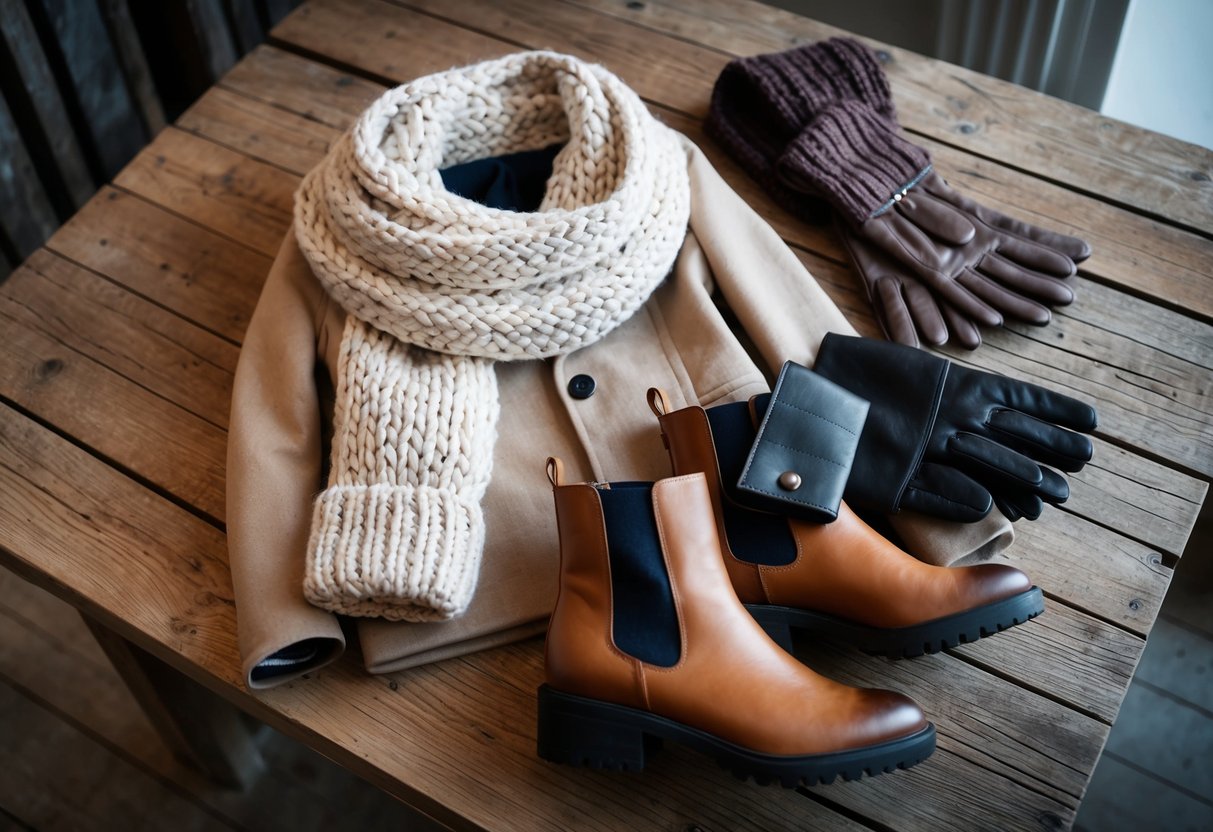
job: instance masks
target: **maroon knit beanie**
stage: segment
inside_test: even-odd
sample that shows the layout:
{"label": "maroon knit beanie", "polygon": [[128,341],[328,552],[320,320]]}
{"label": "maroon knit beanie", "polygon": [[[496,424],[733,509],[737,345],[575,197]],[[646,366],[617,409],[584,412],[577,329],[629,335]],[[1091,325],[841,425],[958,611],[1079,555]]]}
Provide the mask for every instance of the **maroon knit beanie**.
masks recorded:
{"label": "maroon knit beanie", "polygon": [[803,219],[814,222],[824,222],[827,213],[821,200],[787,186],[778,176],[775,165],[787,146],[818,113],[836,101],[858,100],[894,123],[895,111],[886,77],[874,52],[854,39],[835,38],[785,51],[732,60],[717,79],[705,128],[777,202]]}

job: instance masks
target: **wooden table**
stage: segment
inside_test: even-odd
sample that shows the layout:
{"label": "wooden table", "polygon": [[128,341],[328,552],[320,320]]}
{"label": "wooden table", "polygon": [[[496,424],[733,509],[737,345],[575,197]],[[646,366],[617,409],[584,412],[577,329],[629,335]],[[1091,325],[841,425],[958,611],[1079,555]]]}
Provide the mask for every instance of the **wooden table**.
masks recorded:
{"label": "wooden table", "polygon": [[703,757],[667,749],[641,777],[546,765],[535,757],[535,690],[542,672],[539,640],[389,676],[368,677],[355,654],[315,676],[255,697],[241,686],[223,525],[224,453],[231,378],[243,333],[274,252],[290,224],[292,191],[328,145],[388,83],[524,48],[551,47],[604,63],[640,92],[658,116],[699,142],[733,186],[768,218],[862,332],[876,333],[865,299],[830,231],[803,225],[776,208],[703,136],[699,127],[713,80],[730,56],[781,49],[837,32],[779,10],[739,2],[666,3],[433,0],[317,0],[301,8],[145,150],[0,288],[0,562],[80,608],[169,738],[239,780],[239,722],[179,703],[188,678],[347,766],[444,825],[532,830],[574,828],[1055,829],[1071,821],[1213,475],[1213,281],[1213,153],[954,67],[888,47],[888,68],[901,118],[953,184],[990,206],[1090,240],[1095,251],[1078,280],[1080,299],[1044,329],[1012,327],[958,360],[1045,384],[1097,404],[1101,422],[1094,463],[1073,478],[1070,503],[1020,528],[1009,559],[1030,572],[1050,597],[1047,615],[1005,634],[932,657],[897,663],[801,644],[815,666],[846,681],[892,687],[914,696],[940,728],[939,752],[909,773],[791,792],[737,782]]}

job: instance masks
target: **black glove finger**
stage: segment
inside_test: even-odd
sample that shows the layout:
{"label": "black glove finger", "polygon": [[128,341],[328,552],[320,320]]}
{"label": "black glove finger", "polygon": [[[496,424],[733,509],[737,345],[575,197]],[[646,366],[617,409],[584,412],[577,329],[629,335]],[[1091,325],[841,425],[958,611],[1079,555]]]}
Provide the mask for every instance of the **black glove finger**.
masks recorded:
{"label": "black glove finger", "polygon": [[1042,483],[1036,492],[1044,501],[1055,505],[1063,503],[1069,498],[1070,492],[1068,481],[1060,474],[1047,467],[1042,466]]}
{"label": "black glove finger", "polygon": [[950,457],[956,460],[956,466],[992,490],[1000,487],[1024,490],[1034,490],[1041,486],[1043,478],[1041,466],[1028,457],[992,439],[968,432],[957,432],[948,439],[946,447]]}
{"label": "black glove finger", "polygon": [[1035,495],[1028,492],[1011,494],[1004,492],[992,494],[994,503],[1001,513],[1014,523],[1020,519],[1037,520],[1043,510],[1043,502]]}
{"label": "black glove finger", "polygon": [[1072,303],[1074,299],[1073,288],[1066,279],[1033,271],[1010,261],[998,254],[990,253],[984,256],[977,266],[978,270],[1007,288],[1025,296],[1030,297],[1052,306],[1063,306]]}
{"label": "black glove finger", "polygon": [[911,280],[901,285],[901,293],[904,297],[915,326],[925,342],[933,346],[939,346],[948,342],[948,329],[939,306],[934,297],[926,288],[916,281]]}
{"label": "black glove finger", "polygon": [[948,203],[933,196],[926,190],[915,188],[894,205],[893,209],[908,219],[929,236],[947,245],[961,246],[970,242],[975,235],[976,230],[972,220],[965,213]]}
{"label": "black glove finger", "polygon": [[981,345],[982,339],[979,328],[975,324],[952,307],[945,303],[940,307],[949,330],[951,340],[968,350],[974,350]]}
{"label": "black glove finger", "polygon": [[1004,317],[1038,326],[1046,325],[1051,319],[1051,313],[1048,308],[1032,300],[1012,292],[974,269],[966,269],[956,280],[975,295],[1000,312]]}
{"label": "black glove finger", "polygon": [[1098,425],[1097,414],[1092,407],[1074,398],[1031,383],[993,374],[964,370],[964,372],[977,372],[986,377],[976,382],[986,390],[991,401],[999,403],[1011,410],[1021,412],[1072,430],[1088,433],[1094,431]]}
{"label": "black glove finger", "polygon": [[1011,410],[995,409],[986,421],[990,429],[1003,437],[1005,442],[1036,460],[1069,472],[1079,471],[1092,458],[1093,446],[1088,437],[1027,414]]}
{"label": "black glove finger", "polygon": [[998,253],[1009,260],[1034,271],[1059,277],[1070,277],[1076,272],[1075,261],[1056,250],[1030,240],[1011,235],[1002,235],[995,249]]}
{"label": "black glove finger", "polygon": [[955,468],[931,463],[922,463],[903,493],[898,507],[903,510],[910,510],[956,522],[975,522],[985,517],[993,506],[991,494],[984,486]]}
{"label": "black glove finger", "polygon": [[[874,297],[870,298],[886,336],[896,342],[917,348],[919,344],[918,335],[914,320],[902,294],[902,285],[896,278],[884,277],[876,281]],[[930,336],[938,333],[923,334],[931,344]]]}

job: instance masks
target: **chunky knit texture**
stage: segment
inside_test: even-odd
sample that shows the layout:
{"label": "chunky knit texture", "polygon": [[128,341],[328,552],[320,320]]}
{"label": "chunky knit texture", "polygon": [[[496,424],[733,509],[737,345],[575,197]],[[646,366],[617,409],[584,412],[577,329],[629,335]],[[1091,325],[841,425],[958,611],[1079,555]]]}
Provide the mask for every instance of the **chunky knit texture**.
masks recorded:
{"label": "chunky knit texture", "polygon": [[[342,342],[329,487],[316,500],[304,591],[310,602],[339,613],[421,621],[446,619],[463,612],[472,597],[485,533],[479,505],[490,478],[498,408],[493,361],[545,358],[592,344],[629,318],[671,270],[686,233],[690,205],[686,155],[678,135],[653,119],[635,93],[603,68],[551,52],[524,53],[422,78],[388,92],[370,106],[304,181],[295,200],[295,229],[300,248],[328,292],[350,315]],[[538,212],[522,213],[493,209],[445,191],[439,169],[476,159],[545,147],[563,142]]]}

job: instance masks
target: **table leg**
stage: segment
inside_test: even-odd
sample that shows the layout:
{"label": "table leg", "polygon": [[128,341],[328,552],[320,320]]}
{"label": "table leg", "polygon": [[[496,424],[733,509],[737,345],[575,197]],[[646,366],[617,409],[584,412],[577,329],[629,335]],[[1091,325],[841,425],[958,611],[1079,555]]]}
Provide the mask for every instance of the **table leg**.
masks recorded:
{"label": "table leg", "polygon": [[265,766],[254,738],[253,723],[241,711],[164,662],[100,624],[82,615],[92,633],[158,732],[176,757],[224,786],[241,789],[248,787]]}

